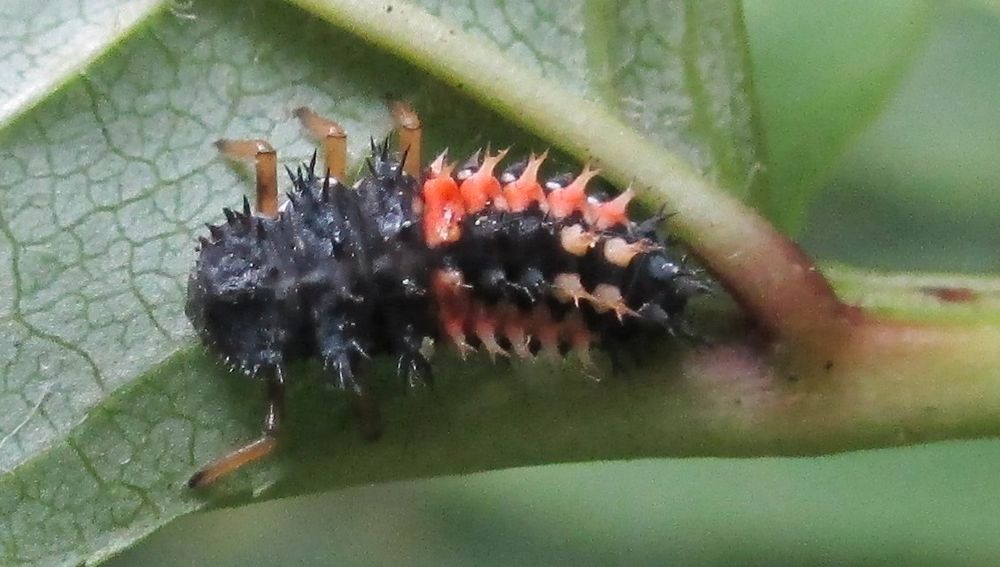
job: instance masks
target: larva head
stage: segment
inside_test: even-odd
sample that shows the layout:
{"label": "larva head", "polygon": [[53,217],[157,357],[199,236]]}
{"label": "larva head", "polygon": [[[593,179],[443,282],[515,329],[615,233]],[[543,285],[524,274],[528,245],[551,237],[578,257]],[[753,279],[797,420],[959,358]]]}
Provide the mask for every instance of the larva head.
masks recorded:
{"label": "larva head", "polygon": [[205,344],[227,361],[230,366],[252,375],[264,368],[276,366],[282,362],[299,318],[294,270],[288,252],[281,249],[280,240],[272,237],[277,228],[273,221],[252,216],[248,210],[241,214],[226,209],[227,223],[210,228],[212,239],[202,238],[198,262],[189,279],[186,313]]}

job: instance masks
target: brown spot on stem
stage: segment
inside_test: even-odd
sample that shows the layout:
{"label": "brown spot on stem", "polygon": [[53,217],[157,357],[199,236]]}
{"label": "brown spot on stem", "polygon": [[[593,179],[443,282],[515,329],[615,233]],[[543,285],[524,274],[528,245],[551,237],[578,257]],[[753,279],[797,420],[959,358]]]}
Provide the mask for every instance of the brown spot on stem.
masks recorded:
{"label": "brown spot on stem", "polygon": [[926,294],[936,298],[943,302],[952,303],[963,303],[975,301],[978,297],[977,292],[965,287],[925,287],[920,290]]}

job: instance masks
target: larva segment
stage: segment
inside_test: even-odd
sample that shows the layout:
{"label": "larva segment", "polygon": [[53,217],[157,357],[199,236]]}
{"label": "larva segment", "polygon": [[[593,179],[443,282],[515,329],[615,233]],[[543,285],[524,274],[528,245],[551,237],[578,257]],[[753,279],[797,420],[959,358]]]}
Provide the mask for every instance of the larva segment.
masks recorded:
{"label": "larva segment", "polygon": [[621,323],[626,315],[635,316],[635,311],[628,307],[625,302],[620,289],[614,285],[603,283],[595,286],[591,294],[591,303],[597,313],[613,312]]}
{"label": "larva segment", "polygon": [[549,308],[544,302],[538,304],[532,309],[531,320],[531,334],[539,340],[542,354],[551,358],[557,358],[559,354],[559,350],[560,330],[559,325],[553,318]]}
{"label": "larva segment", "polygon": [[590,180],[599,174],[600,170],[591,168],[589,164],[586,164],[580,174],[570,183],[563,187],[556,187],[548,194],[547,199],[550,212],[555,219],[562,219],[571,215],[576,212],[585,212],[587,205],[586,187]]}
{"label": "larva segment", "polygon": [[457,241],[461,235],[461,223],[465,216],[465,206],[459,186],[452,176],[454,164],[446,163],[443,152],[429,167],[421,189],[423,204],[423,225],[425,241],[430,248]]}
{"label": "larva segment", "polygon": [[588,230],[581,224],[573,224],[560,229],[559,233],[560,243],[561,247],[572,255],[579,257],[583,256],[595,245],[599,238],[598,235]]}
{"label": "larva segment", "polygon": [[[437,269],[432,278],[432,289],[438,308],[439,324],[443,335],[450,339],[464,359],[474,348],[467,342],[466,333],[474,335],[483,350],[494,360],[498,357],[510,357],[512,353],[523,359],[534,359],[531,346],[532,337],[537,338],[544,354],[558,357],[560,344],[569,345],[585,361],[589,361],[588,348],[594,338],[578,310],[571,311],[560,321],[555,321],[546,303],[540,302],[525,310],[507,301],[492,303],[474,298],[460,270],[452,268]],[[611,305],[622,298],[617,290],[600,288],[602,294],[597,298],[583,291],[580,285],[577,299],[585,298],[589,301],[603,300],[609,304],[607,309],[622,311],[623,317],[628,307]],[[565,280],[579,280],[578,276],[567,274]],[[509,350],[500,343],[501,336],[509,343]]]}
{"label": "larva segment", "polygon": [[329,175],[340,181],[345,180],[347,155],[347,139],[346,132],[339,124],[316,113],[307,107],[298,107],[293,114],[298,118],[305,129],[314,137],[322,142],[324,160],[324,164]]}
{"label": "larva segment", "polygon": [[276,217],[278,212],[277,185],[277,159],[275,150],[266,140],[258,139],[220,139],[214,144],[221,153],[228,158],[238,160],[253,160],[255,164],[256,209],[261,215],[271,218]]}
{"label": "larva segment", "polygon": [[431,289],[438,309],[439,321],[443,334],[451,340],[463,359],[470,353],[476,350],[466,341],[466,321],[470,318],[471,302],[468,291],[468,287],[460,271],[453,268],[436,269],[432,277]]}
{"label": "larva segment", "polygon": [[480,212],[490,204],[498,210],[506,210],[507,206],[502,193],[500,183],[494,174],[495,167],[504,159],[508,150],[504,149],[494,155],[487,155],[477,170],[468,177],[461,181],[460,190],[464,201],[466,212],[472,214]]}
{"label": "larva segment", "polygon": [[629,266],[632,261],[636,256],[656,250],[661,249],[662,247],[648,240],[642,239],[630,242],[625,237],[614,237],[606,239],[603,243],[603,255],[608,262],[616,266],[623,267]]}
{"label": "larva segment", "polygon": [[563,303],[568,303],[572,302],[578,308],[581,300],[592,300],[591,296],[584,287],[579,274],[563,273],[555,276],[553,283],[553,294],[556,299]]}
{"label": "larva segment", "polygon": [[537,203],[543,212],[547,212],[549,207],[545,194],[538,180],[538,174],[541,165],[547,157],[548,150],[537,156],[533,154],[529,159],[524,170],[517,179],[505,185],[502,190],[504,198],[507,204],[507,210],[514,212],[521,212],[527,209],[532,203]]}

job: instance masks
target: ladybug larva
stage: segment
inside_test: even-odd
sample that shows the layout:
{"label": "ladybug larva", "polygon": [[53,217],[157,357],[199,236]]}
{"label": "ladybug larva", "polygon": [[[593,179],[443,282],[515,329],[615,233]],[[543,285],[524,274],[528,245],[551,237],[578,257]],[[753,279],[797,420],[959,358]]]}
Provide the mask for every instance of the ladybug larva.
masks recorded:
{"label": "ladybug larva", "polygon": [[430,383],[433,375],[423,347],[430,341],[448,341],[464,356],[479,348],[493,357],[577,356],[587,362],[592,343],[612,344],[628,337],[658,330],[687,335],[682,314],[689,297],[704,290],[707,284],[655,230],[663,216],[636,223],[627,216],[631,190],[610,198],[587,193],[587,185],[599,172],[586,165],[580,173],[540,178],[546,153],[503,166],[508,151],[477,153],[463,163],[451,163],[443,153],[425,167],[420,166],[420,120],[407,104],[393,103],[401,154],[374,142],[365,173],[351,187],[345,186],[346,136],[339,125],[303,107],[295,112],[307,130],[321,140],[325,163],[319,170],[315,158],[292,173],[287,202],[278,208],[276,154],[265,140],[220,140],[216,145],[226,157],[256,161],[256,212],[245,197],[242,212],[224,208],[225,222],[208,226],[209,235],[201,237],[197,262],[189,278],[186,312],[204,344],[233,369],[265,382],[268,404],[262,436],[198,471],[187,484],[200,487],[274,451],[281,422],[285,364],[296,358],[318,358],[334,386],[346,391],[361,414],[377,420],[377,406],[361,369],[368,357],[386,353],[397,358],[400,378],[411,387]]}

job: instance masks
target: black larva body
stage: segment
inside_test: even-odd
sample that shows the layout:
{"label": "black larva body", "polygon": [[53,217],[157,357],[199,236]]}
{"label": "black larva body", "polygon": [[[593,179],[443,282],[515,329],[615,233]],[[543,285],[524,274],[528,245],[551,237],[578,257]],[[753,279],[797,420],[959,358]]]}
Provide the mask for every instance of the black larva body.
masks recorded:
{"label": "black larva body", "polygon": [[[594,342],[613,342],[638,332],[677,331],[687,298],[703,286],[654,230],[659,218],[640,224],[629,221],[599,230],[599,239],[583,254],[571,254],[560,239],[563,228],[589,223],[580,212],[556,219],[535,203],[517,212],[491,206],[463,217],[458,239],[431,246],[425,237],[424,183],[402,173],[399,158],[382,148],[373,153],[369,173],[351,188],[317,175],[312,164],[294,176],[289,205],[274,219],[226,210],[226,223],[210,227],[211,238],[203,238],[197,263],[189,279],[186,312],[204,343],[235,369],[252,376],[271,371],[296,358],[319,358],[336,386],[361,394],[365,389],[358,367],[364,357],[387,353],[398,358],[401,376],[411,385],[430,379],[430,368],[420,348],[426,339],[460,341],[446,328],[459,329],[472,347],[484,345],[476,329],[495,328],[496,343],[504,350],[530,356],[545,347],[543,335],[559,343],[560,352]],[[603,284],[621,291],[621,309],[601,308],[597,302],[568,298],[560,276],[577,275],[586,293]],[[643,251],[622,267],[609,262],[603,249],[616,236],[628,244],[647,243]],[[453,294],[440,291],[440,274],[458,277]],[[567,184],[566,178],[554,178],[545,189]]]}

